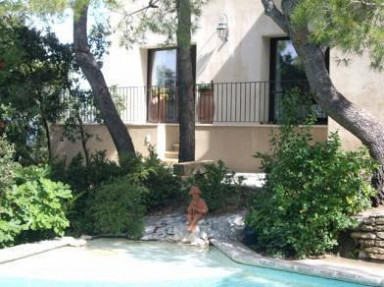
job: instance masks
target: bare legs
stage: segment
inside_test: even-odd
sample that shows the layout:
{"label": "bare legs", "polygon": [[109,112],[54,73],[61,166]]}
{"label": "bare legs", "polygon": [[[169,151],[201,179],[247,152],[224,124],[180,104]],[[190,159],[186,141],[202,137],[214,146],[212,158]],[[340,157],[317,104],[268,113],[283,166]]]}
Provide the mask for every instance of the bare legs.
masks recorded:
{"label": "bare legs", "polygon": [[206,215],[203,213],[196,213],[194,214],[188,214],[188,231],[191,232],[195,231],[198,221],[200,221]]}

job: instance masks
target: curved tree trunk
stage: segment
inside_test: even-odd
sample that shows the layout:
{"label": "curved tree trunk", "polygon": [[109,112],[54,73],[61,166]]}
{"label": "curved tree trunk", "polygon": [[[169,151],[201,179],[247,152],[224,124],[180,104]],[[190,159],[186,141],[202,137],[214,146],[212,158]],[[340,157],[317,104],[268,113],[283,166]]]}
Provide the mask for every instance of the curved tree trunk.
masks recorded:
{"label": "curved tree trunk", "polygon": [[368,148],[371,155],[381,166],[374,175],[372,182],[378,192],[376,197],[373,201],[373,205],[384,205],[384,125],[365,110],[360,108],[348,100],[337,90],[333,84],[325,64],[324,48],[311,43],[308,30],[304,28],[297,28],[290,22],[290,17],[296,6],[300,1],[294,0],[282,0],[282,12],[276,7],[273,0],[262,0],[266,13],[289,35],[298,54],[302,60],[307,77],[311,88],[315,95],[315,99],[331,118],[358,138]]}
{"label": "curved tree trunk", "polygon": [[89,83],[94,94],[96,104],[100,111],[117,150],[120,160],[123,154],[130,154],[135,155],[134,145],[126,127],[120,117],[113,102],[111,95],[105,81],[103,74],[98,66],[94,57],[91,53],[88,45],[87,30],[87,21],[88,5],[81,0],[76,1],[77,7],[81,7],[78,15],[74,15],[74,48],[76,60]]}
{"label": "curved tree trunk", "polygon": [[193,88],[192,63],[191,54],[191,9],[189,0],[178,0],[178,16],[177,39],[177,80],[179,104],[179,141],[180,145],[179,154],[179,162],[194,161],[195,159],[195,102]]}

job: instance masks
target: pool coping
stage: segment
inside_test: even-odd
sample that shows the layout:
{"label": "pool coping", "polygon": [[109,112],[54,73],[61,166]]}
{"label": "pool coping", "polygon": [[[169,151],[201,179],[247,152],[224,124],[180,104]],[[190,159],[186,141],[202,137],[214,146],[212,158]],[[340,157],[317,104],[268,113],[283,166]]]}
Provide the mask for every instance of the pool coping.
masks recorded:
{"label": "pool coping", "polygon": [[247,265],[268,268],[314,276],[325,278],[338,280],[366,285],[384,287],[384,271],[382,276],[377,276],[365,273],[358,269],[348,268],[348,270],[332,265],[327,265],[323,263],[321,266],[308,264],[301,262],[279,259],[263,256],[250,249],[241,243],[232,241],[224,241],[215,239],[211,239],[210,242],[219,250],[235,262]]}
{"label": "pool coping", "polygon": [[86,241],[82,239],[76,239],[72,237],[64,237],[51,240],[46,240],[38,242],[32,243],[28,243],[2,249],[0,249],[0,264],[2,264],[14,261],[36,255],[53,250],[59,248],[70,246],[75,247],[80,247],[86,245]]}

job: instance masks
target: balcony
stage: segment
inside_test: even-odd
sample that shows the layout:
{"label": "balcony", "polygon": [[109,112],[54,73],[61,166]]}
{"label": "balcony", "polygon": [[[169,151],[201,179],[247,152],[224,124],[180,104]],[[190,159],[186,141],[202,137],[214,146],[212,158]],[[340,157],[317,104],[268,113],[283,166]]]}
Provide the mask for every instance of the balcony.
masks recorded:
{"label": "balcony", "polygon": [[[258,82],[243,82],[198,84],[194,86],[196,123],[207,124],[278,124],[283,114],[282,101],[284,95],[295,89],[308,94],[309,88],[307,82],[282,82],[260,81]],[[129,124],[162,123],[178,123],[178,89],[174,86],[133,86],[129,87],[111,87],[111,93],[121,117],[124,123]],[[80,113],[84,123],[96,123],[96,112],[94,108],[82,103]],[[327,124],[327,116],[320,106],[312,102],[310,105],[315,112],[317,119],[316,124]],[[299,119],[304,119],[306,107],[301,104],[298,108]]]}
{"label": "balcony", "polygon": [[[283,96],[294,88],[298,89],[302,92],[308,92],[309,88],[306,82],[281,82],[262,81],[258,82],[242,82],[198,84],[194,88],[195,98],[196,123],[207,124],[277,124],[283,112],[282,105],[282,100]],[[125,123],[178,123],[178,91],[177,87],[171,86],[136,86],[134,87],[117,87],[112,90],[112,94],[114,94],[123,108],[120,113],[122,118]],[[327,124],[327,116],[319,106],[314,103],[311,105],[316,114],[318,124]],[[304,118],[303,111],[303,106],[299,106],[299,115]]]}

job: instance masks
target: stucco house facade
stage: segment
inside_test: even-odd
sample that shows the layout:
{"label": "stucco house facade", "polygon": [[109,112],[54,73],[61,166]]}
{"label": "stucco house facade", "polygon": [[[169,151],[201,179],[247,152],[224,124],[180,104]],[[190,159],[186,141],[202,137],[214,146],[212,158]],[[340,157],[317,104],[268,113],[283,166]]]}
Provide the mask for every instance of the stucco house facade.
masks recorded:
{"label": "stucco house facade", "polygon": [[[256,152],[268,152],[271,131],[278,128],[277,124],[281,111],[281,99],[288,88],[299,85],[300,89],[308,89],[303,71],[297,67],[298,59],[290,41],[281,29],[265,14],[260,0],[246,0],[246,6],[234,0],[211,0],[204,8],[192,40],[193,44],[191,51],[196,89],[196,160],[216,160],[221,159],[231,168],[237,171],[248,172],[258,171],[260,163],[251,156]],[[115,33],[109,55],[104,60],[103,71],[108,85],[116,87],[113,92],[119,96],[124,106],[121,116],[133,139],[136,151],[145,155],[149,144],[154,146],[160,158],[170,161],[177,157],[178,131],[177,117],[176,58],[176,47],[171,45],[164,46],[163,38],[155,35],[149,36],[146,44],[138,45],[128,50],[118,45],[120,35]],[[331,77],[335,85],[347,98],[368,110],[376,116],[383,119],[384,97],[380,97],[384,75],[370,69],[368,60],[365,56],[349,55],[350,60],[348,65],[340,65],[338,59],[343,56],[335,49],[331,49],[327,60]],[[312,104],[317,113],[318,123],[313,128],[314,141],[325,141],[329,133],[339,129],[344,148],[353,149],[360,145],[359,141],[326,116],[319,106]],[[94,137],[89,140],[89,150],[107,150],[107,157],[114,159],[117,155],[110,137],[105,126],[90,124],[86,127]],[[80,144],[70,142],[61,136],[61,126],[54,126],[53,146],[57,155],[69,158],[81,151]],[[211,90],[211,95],[203,95],[203,90]]]}

